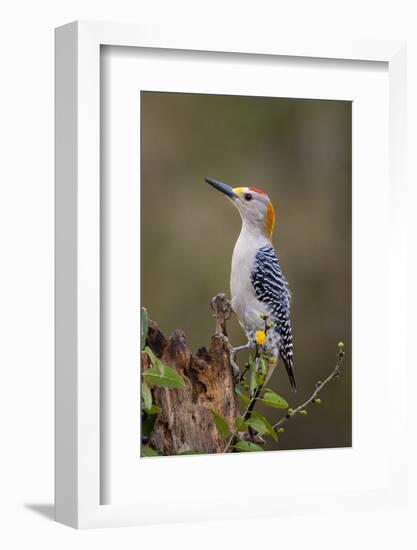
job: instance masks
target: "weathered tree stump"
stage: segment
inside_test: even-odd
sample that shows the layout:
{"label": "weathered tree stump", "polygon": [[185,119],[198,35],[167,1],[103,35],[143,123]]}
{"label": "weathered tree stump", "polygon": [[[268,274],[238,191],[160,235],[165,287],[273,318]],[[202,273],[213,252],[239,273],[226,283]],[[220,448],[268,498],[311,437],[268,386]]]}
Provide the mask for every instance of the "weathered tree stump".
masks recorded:
{"label": "weathered tree stump", "polygon": [[[186,381],[184,389],[169,389],[152,386],[153,401],[162,409],[156,418],[149,442],[150,446],[163,455],[173,455],[189,451],[197,451],[205,453],[218,453],[224,450],[225,442],[219,433],[213,421],[211,410],[223,416],[232,431],[239,412],[234,386],[228,341],[224,334],[227,314],[222,296],[212,303],[216,318],[216,330],[222,331],[212,336],[210,349],[200,348],[194,356],[187,345],[184,333],[178,329],[167,341],[155,322],[149,321],[147,344],[161,361],[181,374]],[[151,365],[147,353],[142,353],[142,368],[147,370]]]}

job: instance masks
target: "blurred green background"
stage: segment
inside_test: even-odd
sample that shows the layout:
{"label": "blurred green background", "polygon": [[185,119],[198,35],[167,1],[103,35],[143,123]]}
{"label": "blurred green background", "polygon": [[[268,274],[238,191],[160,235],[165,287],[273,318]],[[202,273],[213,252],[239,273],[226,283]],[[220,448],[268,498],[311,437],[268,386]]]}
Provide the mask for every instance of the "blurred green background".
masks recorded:
{"label": "blurred green background", "polygon": [[[191,350],[208,345],[215,327],[210,308],[210,300],[216,293],[223,292],[230,296],[229,284],[231,257],[241,224],[238,212],[225,197],[203,181],[206,175],[234,186],[252,185],[264,190],[273,202],[277,216],[273,242],[293,294],[292,315],[297,393],[292,394],[283,364],[274,373],[268,386],[283,395],[294,408],[311,394],[317,380],[326,378],[335,365],[338,341],[345,341],[346,356],[342,375],[321,392],[322,405],[310,405],[307,417],[298,417],[290,421],[277,444],[270,444],[269,448],[290,449],[351,446],[351,102],[341,101],[141,92],[141,287],[142,303],[167,337],[178,327],[185,331]],[[245,343],[244,335],[234,317],[228,326],[230,339],[235,346]],[[263,409],[270,421],[280,418],[280,410]],[[243,353],[239,358],[242,365],[245,357]]]}

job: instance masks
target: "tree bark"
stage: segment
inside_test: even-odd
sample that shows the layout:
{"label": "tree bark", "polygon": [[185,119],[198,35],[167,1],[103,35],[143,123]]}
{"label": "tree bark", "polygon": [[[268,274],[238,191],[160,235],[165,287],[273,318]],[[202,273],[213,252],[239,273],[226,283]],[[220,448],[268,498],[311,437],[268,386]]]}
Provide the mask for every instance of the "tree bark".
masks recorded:
{"label": "tree bark", "polygon": [[[228,314],[225,297],[220,295],[213,299],[212,305],[216,319],[216,334],[212,336],[210,349],[200,348],[194,356],[187,345],[185,335],[182,331],[178,330],[167,340],[155,322],[149,321],[147,344],[161,361],[181,374],[186,381],[184,389],[169,389],[152,386],[153,401],[162,409],[156,418],[149,442],[150,446],[163,455],[174,455],[189,451],[196,451],[204,453],[219,453],[224,451],[225,443],[214,423],[211,410],[224,417],[232,431],[239,412],[237,398],[235,393],[228,341],[225,335],[225,324]],[[148,355],[142,352],[142,369],[151,367]]]}

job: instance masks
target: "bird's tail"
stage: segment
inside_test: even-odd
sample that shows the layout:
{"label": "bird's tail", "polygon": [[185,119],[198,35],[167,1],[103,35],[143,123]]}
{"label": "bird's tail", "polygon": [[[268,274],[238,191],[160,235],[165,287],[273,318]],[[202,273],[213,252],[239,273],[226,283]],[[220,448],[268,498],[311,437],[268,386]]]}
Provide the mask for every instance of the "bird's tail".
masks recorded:
{"label": "bird's tail", "polygon": [[296,382],[294,372],[292,359],[285,357],[281,355],[284,363],[290,382],[292,391],[296,391]]}

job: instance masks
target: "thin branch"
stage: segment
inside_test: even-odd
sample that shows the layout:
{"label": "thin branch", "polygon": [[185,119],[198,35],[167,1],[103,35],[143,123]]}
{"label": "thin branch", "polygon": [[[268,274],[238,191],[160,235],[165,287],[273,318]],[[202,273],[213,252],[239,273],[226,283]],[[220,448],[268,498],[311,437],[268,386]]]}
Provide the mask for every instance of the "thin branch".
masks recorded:
{"label": "thin branch", "polygon": [[344,356],[345,355],[342,347],[339,347],[338,360],[334,369],[331,373],[323,382],[317,381],[315,389],[313,393],[304,403],[300,405],[278,421],[278,422],[273,425],[274,431],[278,428],[288,420],[295,416],[299,412],[304,409],[310,404],[314,402],[317,396],[328,383],[334,378],[339,376]]}
{"label": "thin branch", "polygon": [[[227,453],[227,452],[232,444],[233,444],[235,439],[236,439],[238,432],[237,430],[234,430],[231,435],[223,451],[223,453]],[[248,405],[243,415],[243,419],[247,420],[247,415],[250,414],[250,407],[254,408],[253,407],[256,401],[258,393],[256,396],[254,395]]]}
{"label": "thin branch", "polygon": [[[249,402],[245,411],[242,416],[244,421],[248,420],[255,405],[261,391],[264,385],[264,381],[259,385],[254,389],[253,394]],[[237,436],[238,432],[237,430],[234,430],[229,439],[222,453],[226,453],[234,442]],[[256,357],[255,360],[258,361],[259,357]]]}

